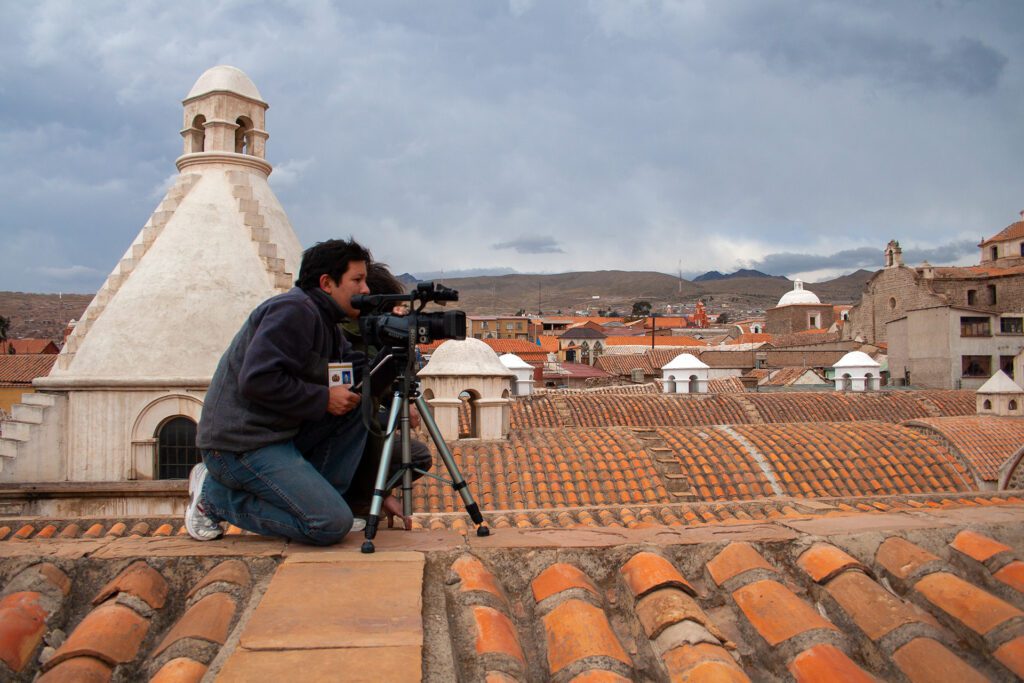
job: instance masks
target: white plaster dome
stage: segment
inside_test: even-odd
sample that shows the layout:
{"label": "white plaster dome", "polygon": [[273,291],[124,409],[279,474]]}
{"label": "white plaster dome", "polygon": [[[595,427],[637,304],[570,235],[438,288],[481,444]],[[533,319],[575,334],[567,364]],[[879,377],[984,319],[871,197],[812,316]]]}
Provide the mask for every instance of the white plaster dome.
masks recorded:
{"label": "white plaster dome", "polygon": [[877,368],[881,366],[878,363],[865,353],[860,351],[851,351],[843,356],[836,364],[831,367],[836,368]]}
{"label": "white plaster dome", "polygon": [[665,370],[690,370],[707,369],[710,367],[693,355],[688,353],[681,353],[660,369]]}
{"label": "white plaster dome", "polygon": [[819,304],[820,300],[813,292],[804,289],[804,282],[798,279],[794,281],[794,289],[788,292],[781,297],[777,305],[778,307],[797,304]]}
{"label": "white plaster dome", "polygon": [[499,361],[507,368],[512,370],[519,369],[532,369],[533,366],[521,359],[518,355],[511,353],[507,353],[499,356]]}
{"label": "white plaster dome", "polygon": [[513,373],[500,361],[497,354],[483,341],[473,338],[462,340],[448,340],[441,344],[433,353],[427,365],[417,374],[421,377],[460,376],[488,376],[515,377]]}
{"label": "white plaster dome", "polygon": [[248,98],[263,102],[262,96],[250,78],[241,70],[236,67],[227,65],[217,65],[204,72],[195,83],[185,99],[188,100],[214,91],[226,91],[238,94]]}

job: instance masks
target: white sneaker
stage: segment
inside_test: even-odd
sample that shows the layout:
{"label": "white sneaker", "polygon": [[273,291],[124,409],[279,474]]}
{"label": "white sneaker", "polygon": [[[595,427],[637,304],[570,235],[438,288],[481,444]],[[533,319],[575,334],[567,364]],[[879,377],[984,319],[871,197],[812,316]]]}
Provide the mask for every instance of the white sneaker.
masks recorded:
{"label": "white sneaker", "polygon": [[365,528],[367,523],[366,520],[360,517],[355,517],[350,533],[363,531]]}
{"label": "white sneaker", "polygon": [[202,491],[208,471],[204,463],[200,462],[192,468],[189,479],[189,489],[190,501],[185,513],[185,526],[191,538],[202,541],[214,540],[224,534],[220,523],[216,521],[203,510],[201,500]]}

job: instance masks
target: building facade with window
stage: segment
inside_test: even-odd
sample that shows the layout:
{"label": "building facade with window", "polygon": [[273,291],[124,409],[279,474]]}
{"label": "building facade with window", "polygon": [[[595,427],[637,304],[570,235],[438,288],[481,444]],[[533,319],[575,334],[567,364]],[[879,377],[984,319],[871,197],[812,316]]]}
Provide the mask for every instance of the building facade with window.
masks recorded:
{"label": "building facade with window", "polygon": [[956,306],[935,306],[908,311],[906,315],[888,323],[888,362],[891,379],[898,384],[907,383],[931,388],[978,389],[999,369],[1012,378],[1020,378],[1019,356],[1024,348],[1024,312],[993,313],[982,309]]}
{"label": "building facade with window", "polygon": [[843,327],[844,338],[856,339],[873,344],[888,342],[888,324],[907,315],[909,311],[945,305],[977,308],[995,314],[1011,313],[1024,310],[1024,217],[991,237],[980,242],[979,264],[974,266],[940,267],[925,262],[915,267],[903,264],[901,247],[897,241],[890,241],[884,252],[884,268],[876,272],[866,284],[860,302],[850,310],[848,323]]}
{"label": "building facade with window", "polygon": [[524,316],[467,316],[467,337],[478,339],[521,339],[526,340],[530,338],[530,319]]}

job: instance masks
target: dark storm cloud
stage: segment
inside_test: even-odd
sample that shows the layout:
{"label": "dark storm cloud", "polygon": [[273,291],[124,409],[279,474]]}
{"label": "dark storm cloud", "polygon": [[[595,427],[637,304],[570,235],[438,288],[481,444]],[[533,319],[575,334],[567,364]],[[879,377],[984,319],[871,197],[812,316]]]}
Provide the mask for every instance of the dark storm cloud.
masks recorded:
{"label": "dark storm cloud", "polygon": [[550,237],[532,236],[525,236],[515,240],[492,244],[493,248],[500,250],[511,249],[521,254],[565,253],[556,240]]}
{"label": "dark storm cloud", "polygon": [[1017,113],[1024,108],[1023,3],[812,0],[807,2],[610,0],[463,2],[318,0],[282,2],[71,2],[0,2],[0,290],[95,291],[163,196],[181,148],[181,100],[199,75],[213,64],[233,64],[249,74],[271,107],[267,119],[270,182],[302,244],[352,233],[400,272],[512,269],[522,272],[625,268],[667,271],[733,269],[738,260],[777,261],[783,269],[817,267],[835,243],[850,247],[836,268],[878,267],[882,246],[891,238],[926,247],[999,231],[1018,208],[1024,140]]}
{"label": "dark storm cloud", "polygon": [[[734,35],[744,40],[745,47],[738,48],[759,55],[775,70],[806,74],[822,80],[861,78],[883,85],[910,86],[928,89],[949,89],[969,94],[977,94],[994,90],[1008,61],[1006,55],[977,37],[928,35],[927,31],[907,31],[900,19],[905,12],[902,2],[880,6],[872,14],[852,4],[847,7],[828,3],[794,4],[782,10],[776,5],[762,3],[737,17],[737,25],[744,27]],[[927,29],[926,17],[921,14],[921,29]]]}
{"label": "dark storm cloud", "polygon": [[[869,247],[863,247],[838,251],[830,255],[822,255],[790,252],[769,254],[762,259],[742,263],[743,267],[757,270],[773,275],[791,275],[822,270],[849,271],[860,269],[874,270],[880,267],[883,260],[883,250]],[[976,242],[964,240],[932,248],[910,248],[902,250],[904,262],[908,264],[917,264],[925,260],[935,265],[949,264],[977,251]]]}

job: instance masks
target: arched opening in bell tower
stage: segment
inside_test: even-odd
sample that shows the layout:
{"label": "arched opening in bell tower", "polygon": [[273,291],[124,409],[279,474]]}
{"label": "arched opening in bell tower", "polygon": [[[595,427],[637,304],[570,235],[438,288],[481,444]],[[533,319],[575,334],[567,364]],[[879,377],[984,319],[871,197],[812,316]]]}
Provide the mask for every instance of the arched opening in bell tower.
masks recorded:
{"label": "arched opening in bell tower", "polygon": [[252,122],[248,117],[242,116],[236,120],[237,127],[235,133],[235,153],[242,154],[252,154],[252,138],[251,133],[254,127]]}
{"label": "arched opening in bell tower", "polygon": [[205,131],[206,117],[200,114],[193,118],[190,128],[190,144],[189,153],[196,153],[205,151]]}

